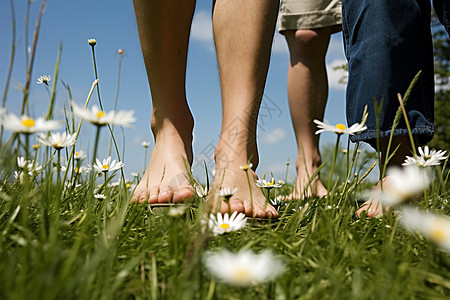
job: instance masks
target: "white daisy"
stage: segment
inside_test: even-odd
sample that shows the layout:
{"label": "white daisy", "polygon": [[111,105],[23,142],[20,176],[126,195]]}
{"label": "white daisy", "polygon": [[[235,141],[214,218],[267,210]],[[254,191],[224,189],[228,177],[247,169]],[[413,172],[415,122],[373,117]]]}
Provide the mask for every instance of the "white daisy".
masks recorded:
{"label": "white daisy", "polygon": [[103,194],[97,193],[95,195],[94,193],[94,198],[101,200],[103,200],[107,197]]}
{"label": "white daisy", "polygon": [[44,84],[48,86],[48,82],[51,80],[51,76],[49,75],[43,75],[39,77],[37,82],[36,83],[40,84]]}
{"label": "white daisy", "polygon": [[55,132],[57,133],[52,133],[48,136],[42,133],[38,133],[37,141],[42,144],[48,146],[52,147],[57,150],[59,150],[74,144],[76,140],[76,133],[74,134],[68,134],[65,132],[61,133],[59,132]]}
{"label": "white daisy", "polygon": [[226,198],[230,198],[238,189],[239,188],[230,189],[232,188],[221,188],[217,193],[217,195]]}
{"label": "white daisy", "polygon": [[316,119],[313,122],[318,125],[316,126],[320,129],[315,132],[316,135],[321,133],[324,132],[333,132],[337,134],[346,134],[353,135],[361,132],[368,128],[367,127],[358,123],[353,124],[352,126],[348,128],[343,124],[332,125],[328,123],[329,122],[324,123]]}
{"label": "white daisy", "polygon": [[196,184],[195,186],[197,194],[200,198],[204,198],[207,197],[208,193],[208,188],[207,186],[203,187],[199,184]]}
{"label": "white daisy", "polygon": [[421,193],[430,183],[430,178],[425,170],[416,166],[408,166],[403,168],[397,167],[391,167],[387,170],[386,174],[389,179],[388,184],[382,191],[372,192],[371,195],[377,198],[384,204],[389,206],[401,203],[408,199]]}
{"label": "white daisy", "polygon": [[283,185],[275,183],[275,179],[273,177],[272,180],[269,182],[264,179],[258,179],[255,181],[257,186],[263,188],[265,188],[269,190],[273,188],[278,188],[282,186]]}
{"label": "white daisy", "polygon": [[95,39],[91,38],[93,39],[88,39],[88,41],[89,45],[94,46],[96,45],[96,39]]}
{"label": "white daisy", "polygon": [[4,127],[9,130],[18,133],[30,134],[36,132],[45,131],[49,131],[57,129],[61,126],[61,121],[46,120],[43,118],[33,119],[29,117],[24,115],[19,118],[19,117],[11,113],[3,116],[1,120]]}
{"label": "white daisy", "polygon": [[448,158],[449,157],[445,155],[447,151],[439,150],[438,151],[434,150],[430,150],[428,146],[425,146],[422,150],[422,147],[418,147],[419,156],[416,156],[416,155],[412,157],[406,156],[405,162],[402,164],[403,166],[416,165],[420,167],[426,167],[436,165],[440,165],[440,161]]}
{"label": "white daisy", "polygon": [[247,220],[245,214],[239,213],[234,211],[230,218],[228,212],[223,215],[219,212],[216,217],[216,215],[211,214],[209,219],[208,226],[213,231],[214,235],[217,235],[239,230],[245,227]]}
{"label": "white daisy", "polygon": [[42,166],[38,165],[40,164],[31,160],[27,160],[23,157],[17,157],[17,163],[19,170],[24,171],[28,171],[31,176],[32,171],[33,172],[37,173],[40,172],[42,170]]}
{"label": "white daisy", "polygon": [[250,250],[242,250],[236,253],[229,252],[228,250],[222,250],[219,252],[210,252],[205,254],[204,261],[207,269],[211,274],[229,284],[240,286],[248,286],[261,283],[275,278],[283,271],[284,264],[269,251],[265,251],[259,254],[255,254]]}
{"label": "white daisy", "polygon": [[440,216],[430,213],[421,212],[415,209],[405,208],[402,212],[402,216],[401,220],[404,227],[411,231],[418,231],[420,232],[435,243],[440,247],[449,252],[450,252],[450,220],[448,217]]}
{"label": "white daisy", "polygon": [[79,151],[74,153],[74,159],[77,160],[84,160],[86,157],[86,153],[82,150]]}
{"label": "white daisy", "polygon": [[[86,173],[91,171],[91,168],[88,166],[78,166],[80,167],[75,167],[74,172],[75,173],[79,174]],[[61,170],[64,172],[66,171],[67,167],[68,166],[61,166]]]}
{"label": "white daisy", "polygon": [[175,206],[170,208],[168,212],[168,215],[172,217],[177,217],[182,215],[186,212],[187,206],[183,205],[177,205]]}
{"label": "white daisy", "polygon": [[107,159],[103,159],[102,163],[97,157],[96,162],[96,163],[93,167],[96,172],[101,173],[105,173],[109,171],[113,171],[121,168],[125,165],[121,162],[120,161],[116,163],[116,159],[111,162],[111,157],[110,155]]}
{"label": "white daisy", "polygon": [[93,106],[90,110],[79,106],[74,102],[72,103],[74,114],[98,126],[103,126],[108,124],[113,125],[117,125],[121,126],[128,127],[136,120],[133,111],[122,111],[114,112],[116,111],[111,111],[107,113],[101,110],[97,106]]}
{"label": "white daisy", "polygon": [[242,166],[240,166],[241,169],[245,171],[246,171],[252,168],[253,164],[251,163],[247,163],[249,164],[246,164]]}
{"label": "white daisy", "polygon": [[150,146],[150,142],[146,141],[143,141],[141,144],[142,147],[147,148]]}
{"label": "white daisy", "polygon": [[270,199],[269,201],[271,205],[276,206],[280,206],[282,204],[286,204],[287,202],[285,201],[286,197],[287,196],[281,195],[278,196],[274,198],[276,199]]}

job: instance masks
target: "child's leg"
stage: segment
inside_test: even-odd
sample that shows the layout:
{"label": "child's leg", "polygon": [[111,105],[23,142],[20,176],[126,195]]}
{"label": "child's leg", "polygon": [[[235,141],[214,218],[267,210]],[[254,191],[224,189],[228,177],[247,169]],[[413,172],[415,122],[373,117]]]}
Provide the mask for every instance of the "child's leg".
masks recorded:
{"label": "child's leg", "polygon": [[325,57],[327,50],[332,29],[331,26],[314,30],[287,30],[283,32],[285,36],[290,52],[290,61],[288,71],[288,95],[291,117],[298,147],[298,154],[296,159],[297,179],[292,193],[289,198],[299,198],[314,195],[321,197],[326,196],[327,192],[319,178],[315,177],[307,191],[303,191],[311,176],[321,164],[321,159],[318,148],[319,136],[315,135],[316,126],[313,122],[314,119],[322,120],[328,95],[328,86],[326,69],[325,64]]}
{"label": "child's leg", "polygon": [[173,201],[178,202],[193,196],[193,190],[186,178],[187,173],[185,162],[190,165],[192,161],[192,139],[193,119],[186,100],[185,88],[186,62],[190,27],[195,6],[195,1],[178,0],[162,1],[134,0],[135,10],[142,50],[151,91],[153,108],[152,113],[151,126],[155,139],[155,146],[151,154],[150,161],[146,172],[134,193],[131,201],[140,203],[147,202],[152,203]]}
{"label": "child's leg", "polygon": [[[268,0],[232,0],[216,0],[213,15],[213,28],[219,68],[223,109],[222,132],[215,152],[216,170],[213,187],[238,187],[238,191],[231,199],[230,204],[233,211],[245,212],[248,216],[273,217],[278,216],[275,210],[271,205],[265,206],[265,197],[255,183],[256,176],[252,169],[248,171],[253,199],[252,204],[246,173],[238,167],[245,164],[250,157],[255,169],[258,163],[258,157],[256,139],[257,117],[263,93],[270,57],[270,49],[277,15],[278,1]],[[207,200],[210,207],[215,207],[218,199],[216,194],[211,194]],[[220,208],[221,212],[228,212],[228,206],[222,203]]]}

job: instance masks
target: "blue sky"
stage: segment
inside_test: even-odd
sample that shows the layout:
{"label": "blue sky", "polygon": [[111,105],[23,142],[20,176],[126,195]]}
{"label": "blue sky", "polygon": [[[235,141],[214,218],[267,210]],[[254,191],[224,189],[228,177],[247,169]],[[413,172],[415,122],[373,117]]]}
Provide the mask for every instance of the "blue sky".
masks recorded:
{"label": "blue sky", "polygon": [[[45,74],[53,75],[59,44],[63,45],[54,119],[63,119],[63,106],[68,104],[68,95],[60,80],[70,85],[74,102],[84,103],[94,77],[91,50],[87,40],[94,37],[97,41],[96,53],[100,82],[101,97],[105,110],[113,109],[117,86],[118,58],[117,49],[124,49],[127,55],[123,58],[118,109],[134,110],[137,121],[132,128],[125,128],[125,171],[127,176],[144,168],[144,150],[141,146],[141,141],[153,141],[149,128],[151,99],[139,42],[132,1],[61,1],[49,0],[43,17],[33,72],[30,99],[31,116],[36,117],[43,115],[47,108],[49,97],[45,87],[34,83],[39,76]],[[221,106],[218,71],[212,40],[210,16],[212,1],[198,1],[191,34],[186,85],[189,103],[195,118],[194,141],[194,153],[200,159],[209,158],[212,148],[217,142],[220,131],[221,117]],[[288,59],[288,51],[283,37],[276,32],[261,114],[258,135],[260,158],[259,174],[265,171],[284,175],[286,160],[294,162],[297,150],[288,109],[286,82]],[[331,40],[326,60],[329,71],[330,92],[325,118],[332,123],[345,123],[345,86],[337,82],[343,74],[332,70],[332,66],[345,63],[341,34],[334,34]],[[19,87],[25,84],[25,22],[26,0],[14,1],[17,25],[16,40],[16,55],[10,88],[6,104],[7,110],[19,114],[23,95]],[[0,35],[2,42],[0,46],[0,87],[3,94],[9,63],[11,44],[11,14],[9,1],[3,1],[0,10]],[[90,124],[84,123],[78,149],[88,149],[93,144],[94,128]],[[29,44],[31,43],[41,1],[31,3]],[[102,148],[98,157],[106,155],[109,142],[107,130],[103,129],[101,137]],[[335,135],[323,134],[321,144],[334,143]],[[193,165],[196,176],[204,177],[200,167]],[[122,131],[116,130],[117,137],[122,146]],[[97,97],[92,97],[91,104],[97,104]],[[290,178],[296,175],[291,167]]]}

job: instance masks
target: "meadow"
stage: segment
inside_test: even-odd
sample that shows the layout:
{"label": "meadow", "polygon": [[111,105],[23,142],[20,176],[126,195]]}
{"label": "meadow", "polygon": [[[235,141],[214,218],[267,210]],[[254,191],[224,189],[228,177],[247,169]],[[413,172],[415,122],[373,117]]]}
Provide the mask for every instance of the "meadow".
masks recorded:
{"label": "meadow", "polygon": [[[359,151],[359,145],[348,145],[343,153],[340,137],[349,133],[338,126],[325,127],[336,134],[337,142],[325,151],[321,174],[329,192],[326,198],[307,197],[290,201],[282,200],[294,188],[287,178],[268,179],[260,185],[269,202],[275,205],[281,216],[277,219],[262,219],[239,216],[240,221],[226,220],[206,212],[205,199],[208,192],[210,178],[189,178],[199,193],[192,202],[158,207],[130,203],[133,190],[143,174],[137,171],[133,179],[127,181],[123,172],[122,151],[117,145],[114,127],[127,126],[135,120],[132,111],[103,111],[97,79],[91,86],[84,107],[68,102],[64,120],[54,120],[55,83],[58,79],[59,59],[53,75],[34,78],[31,59],[23,92],[22,112],[8,112],[5,104],[10,82],[6,83],[3,105],[0,114],[2,130],[0,151],[0,299],[450,299],[450,221],[445,216],[450,214],[447,153],[421,148],[408,163],[418,165],[411,182],[408,173],[400,173],[399,196],[385,193],[371,195],[390,201],[393,209],[385,214],[372,218],[355,214],[373,184],[366,177],[375,166],[365,153]],[[27,109],[30,84],[41,84],[49,90],[48,110],[44,116],[31,116]],[[92,147],[84,152],[76,145],[81,126],[92,127]],[[100,135],[110,137],[109,158],[98,156]],[[96,40],[85,41],[92,47],[94,71]],[[226,199],[233,191],[220,191]],[[385,172],[385,165],[380,165],[380,173]],[[413,201],[421,194],[422,202]],[[397,118],[402,117],[400,106]],[[404,103],[409,94],[405,90]],[[93,95],[99,102],[93,104]]]}

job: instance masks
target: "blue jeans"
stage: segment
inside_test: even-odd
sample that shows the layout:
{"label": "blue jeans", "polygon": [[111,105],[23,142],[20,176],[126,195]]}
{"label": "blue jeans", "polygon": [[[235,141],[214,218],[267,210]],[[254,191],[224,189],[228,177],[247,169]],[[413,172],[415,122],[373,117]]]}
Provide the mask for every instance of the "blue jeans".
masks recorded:
{"label": "blue jeans", "polygon": [[[374,107],[374,99],[382,107],[379,121],[380,137],[384,138],[390,135],[395,114],[399,105],[397,93],[404,94],[418,71],[422,69],[422,73],[413,89],[405,108],[413,134],[419,136],[419,141],[422,145],[432,139],[434,128],[434,73],[432,39],[430,25],[431,4],[429,0],[343,0],[343,30],[345,53],[348,60],[349,73],[346,98],[347,102],[346,112],[349,125],[360,122],[364,108],[367,104],[369,114],[366,132],[351,137],[352,141],[364,141],[373,145],[376,138],[377,122]],[[394,136],[408,134],[403,117],[394,132]]]}

